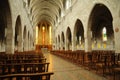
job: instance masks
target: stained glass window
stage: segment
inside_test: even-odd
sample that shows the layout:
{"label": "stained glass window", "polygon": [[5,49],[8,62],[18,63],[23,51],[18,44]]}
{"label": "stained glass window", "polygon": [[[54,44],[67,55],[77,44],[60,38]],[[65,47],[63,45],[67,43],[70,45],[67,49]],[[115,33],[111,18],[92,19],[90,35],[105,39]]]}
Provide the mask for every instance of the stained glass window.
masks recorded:
{"label": "stained glass window", "polygon": [[107,41],[107,33],[106,35],[107,32],[106,27],[104,27],[102,33],[103,41]]}
{"label": "stained glass window", "polygon": [[66,9],[69,9],[71,6],[71,0],[66,0]]}

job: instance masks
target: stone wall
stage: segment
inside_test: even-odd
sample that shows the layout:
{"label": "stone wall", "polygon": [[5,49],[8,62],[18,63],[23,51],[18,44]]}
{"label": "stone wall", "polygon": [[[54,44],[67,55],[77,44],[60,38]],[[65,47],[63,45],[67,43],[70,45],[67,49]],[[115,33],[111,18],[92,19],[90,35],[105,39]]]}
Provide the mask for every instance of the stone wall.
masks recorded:
{"label": "stone wall", "polygon": [[92,0],[88,0],[80,1],[82,0],[77,0],[75,3],[67,13],[63,18],[61,21],[56,27],[55,37],[57,38],[57,36],[62,34],[62,30],[64,32],[65,38],[66,40],[66,31],[68,27],[70,27],[72,34],[73,37],[73,34],[75,23],[77,19],[81,20],[82,23],[84,28],[85,33],[84,34],[86,40],[85,41],[85,50],[87,51],[91,50],[90,45],[90,40],[88,39],[90,35],[88,34],[90,33],[88,28],[89,26],[88,21],[89,23],[89,18],[92,10],[96,4],[102,4],[106,6],[110,11],[112,15],[113,19],[113,27],[114,31],[115,43],[115,49],[116,53],[119,53],[120,51],[120,43],[119,39],[120,41],[120,35],[119,37],[120,32],[118,31],[117,33],[115,30],[117,27],[119,31],[120,26],[119,28],[120,24],[119,25],[120,17],[120,7],[119,5],[120,1],[118,0],[94,0],[90,1]]}

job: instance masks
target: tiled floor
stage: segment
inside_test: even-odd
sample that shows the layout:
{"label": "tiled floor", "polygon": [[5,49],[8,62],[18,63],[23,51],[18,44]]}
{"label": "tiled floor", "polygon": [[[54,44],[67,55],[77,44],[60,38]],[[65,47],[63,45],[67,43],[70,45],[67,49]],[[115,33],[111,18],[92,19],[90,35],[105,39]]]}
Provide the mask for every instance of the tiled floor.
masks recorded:
{"label": "tiled floor", "polygon": [[45,53],[45,57],[46,57],[48,62],[50,62],[49,69],[49,71],[53,71],[54,73],[55,74],[51,76],[51,80],[110,80],[108,78],[104,77],[101,76],[96,74],[95,72],[89,71],[85,69],[82,67],[76,65],[63,59],[59,57],[49,53]]}

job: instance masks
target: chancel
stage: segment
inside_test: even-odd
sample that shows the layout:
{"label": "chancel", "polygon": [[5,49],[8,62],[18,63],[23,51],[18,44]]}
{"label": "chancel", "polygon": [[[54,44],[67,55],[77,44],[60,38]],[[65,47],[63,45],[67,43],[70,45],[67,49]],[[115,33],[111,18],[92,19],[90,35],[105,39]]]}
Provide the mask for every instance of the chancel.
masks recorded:
{"label": "chancel", "polygon": [[120,25],[120,0],[4,0],[0,2],[0,80],[120,80],[120,31],[119,33]]}

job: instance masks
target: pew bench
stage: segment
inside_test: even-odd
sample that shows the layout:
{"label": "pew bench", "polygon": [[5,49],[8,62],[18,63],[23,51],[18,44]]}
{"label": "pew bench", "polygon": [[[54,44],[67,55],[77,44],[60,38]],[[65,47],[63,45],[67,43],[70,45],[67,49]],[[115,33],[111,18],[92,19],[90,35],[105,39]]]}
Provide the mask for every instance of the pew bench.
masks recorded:
{"label": "pew bench", "polygon": [[46,62],[46,58],[40,58],[36,59],[8,59],[3,62],[7,64],[14,63],[33,63],[33,62],[37,63],[38,62],[39,63]]}
{"label": "pew bench", "polygon": [[[1,69],[0,74],[5,74],[18,73],[26,73],[39,72],[48,72],[49,62],[47,63],[21,63],[7,64],[0,64],[0,71]],[[29,70],[28,71],[28,69],[29,69]],[[13,70],[15,71],[12,71]]]}
{"label": "pew bench", "polygon": [[5,79],[10,80],[14,80],[12,79],[16,78],[16,80],[23,80],[23,78],[27,78],[28,79],[29,78],[31,80],[50,80],[50,76],[54,74],[53,72],[44,72],[40,73],[22,73],[18,74],[20,73],[14,74],[0,75],[0,80],[7,80]]}

